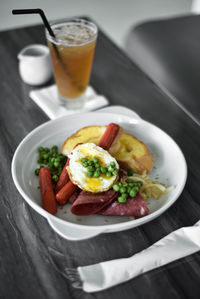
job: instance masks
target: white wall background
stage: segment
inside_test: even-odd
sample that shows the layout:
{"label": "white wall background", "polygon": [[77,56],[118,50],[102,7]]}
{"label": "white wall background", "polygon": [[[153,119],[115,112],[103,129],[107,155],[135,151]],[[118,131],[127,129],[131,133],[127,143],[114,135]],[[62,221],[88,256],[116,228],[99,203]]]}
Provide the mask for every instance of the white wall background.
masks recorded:
{"label": "white wall background", "polygon": [[136,24],[147,20],[173,16],[190,13],[192,2],[192,0],[69,0],[0,0],[0,30],[2,30],[34,24],[41,23],[39,16],[32,15],[20,16],[13,16],[11,13],[12,9],[16,8],[42,8],[45,12],[49,20],[73,16],[78,16],[83,15],[91,17],[108,35],[112,39],[120,46],[123,47],[125,37],[130,27]]}
{"label": "white wall background", "polygon": [[192,3],[191,11],[194,13],[200,13],[200,0],[193,0]]}

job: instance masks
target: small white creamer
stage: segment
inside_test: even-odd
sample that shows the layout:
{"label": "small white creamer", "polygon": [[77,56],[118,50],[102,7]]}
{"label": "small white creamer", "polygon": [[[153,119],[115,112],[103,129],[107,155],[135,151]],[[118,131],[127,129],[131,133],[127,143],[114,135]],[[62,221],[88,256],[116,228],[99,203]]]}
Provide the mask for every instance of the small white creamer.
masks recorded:
{"label": "small white creamer", "polygon": [[18,55],[19,63],[19,72],[22,79],[25,83],[32,85],[40,85],[45,83],[52,78],[52,67],[49,48],[46,46],[38,44],[34,44],[26,47],[22,49]]}

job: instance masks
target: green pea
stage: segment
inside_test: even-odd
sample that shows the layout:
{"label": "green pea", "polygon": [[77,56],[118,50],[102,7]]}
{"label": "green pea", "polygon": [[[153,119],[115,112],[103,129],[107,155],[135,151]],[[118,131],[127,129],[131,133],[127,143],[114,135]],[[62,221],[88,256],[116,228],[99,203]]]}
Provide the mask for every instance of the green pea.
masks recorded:
{"label": "green pea", "polygon": [[49,158],[49,154],[47,153],[43,155],[44,160],[45,159],[48,159]]}
{"label": "green pea", "polygon": [[138,192],[134,189],[136,188],[131,189],[131,191],[129,193],[130,197],[135,197],[137,193]]}
{"label": "green pea", "polygon": [[111,177],[112,175],[112,173],[110,172],[106,172],[106,177]]}
{"label": "green pea", "polygon": [[113,186],[113,190],[117,192],[118,192],[120,188],[118,184],[115,183]]}
{"label": "green pea", "polygon": [[54,167],[57,168],[59,167],[59,162],[54,162]]}
{"label": "green pea", "polygon": [[116,168],[112,173],[114,174],[112,175],[117,175],[118,174],[118,170]]}
{"label": "green pea", "polygon": [[93,161],[88,161],[88,165],[91,166],[95,165],[94,164]]}
{"label": "green pea", "polygon": [[81,161],[83,163],[88,162],[88,159],[86,158],[82,158]]}
{"label": "green pea", "polygon": [[139,187],[135,186],[137,187],[134,187],[134,188],[136,191],[137,193],[139,191]]}
{"label": "green pea", "polygon": [[88,177],[92,177],[93,176],[93,172],[89,171],[86,173],[87,178]]}
{"label": "green pea", "polygon": [[98,163],[99,161],[98,157],[95,157],[91,160],[95,163]]}
{"label": "green pea", "polygon": [[128,194],[127,193],[123,193],[121,196],[122,198],[126,200],[128,196]]}
{"label": "green pea", "polygon": [[43,147],[40,146],[38,149],[38,150],[40,153],[44,150]]}
{"label": "green pea", "polygon": [[101,174],[97,171],[95,171],[93,176],[96,178],[98,178],[100,175]]}
{"label": "green pea", "polygon": [[109,166],[108,169],[109,172],[113,172],[115,169],[111,166]]}
{"label": "green pea", "polygon": [[105,167],[101,167],[101,171],[104,175],[107,171],[107,168]]}
{"label": "green pea", "polygon": [[51,168],[53,167],[53,163],[51,162],[52,161],[48,162],[48,167]]}
{"label": "green pea", "polygon": [[89,171],[94,171],[95,170],[93,166],[88,166],[87,169]]}
{"label": "green pea", "polygon": [[38,169],[35,169],[35,175],[37,175],[38,177],[40,170],[40,168],[36,168]]}
{"label": "green pea", "polygon": [[45,147],[44,150],[47,154],[48,153],[50,152],[50,149],[47,147]]}
{"label": "green pea", "polygon": [[127,175],[130,176],[134,175],[133,174],[133,170],[132,169],[128,169],[127,171]]}
{"label": "green pea", "polygon": [[115,168],[116,166],[115,162],[113,160],[110,164],[111,167]]}
{"label": "green pea", "polygon": [[55,162],[60,162],[60,158],[58,157],[56,157],[55,160]]}
{"label": "green pea", "polygon": [[44,158],[43,157],[46,153],[45,152],[41,152],[40,154],[40,158]]}
{"label": "green pea", "polygon": [[101,167],[99,164],[95,163],[95,165],[94,165],[96,169],[100,169]]}
{"label": "green pea", "polygon": [[128,186],[127,191],[129,194],[132,188],[129,186]]}
{"label": "green pea", "polygon": [[125,187],[121,187],[120,189],[120,193],[126,193],[127,189]]}
{"label": "green pea", "polygon": [[84,162],[83,165],[85,167],[89,166],[88,165],[88,162]]}
{"label": "green pea", "polygon": [[58,151],[58,147],[55,145],[50,149],[53,151],[57,152]]}
{"label": "green pea", "polygon": [[57,175],[53,175],[52,178],[53,181],[56,182],[58,181],[58,176]]}
{"label": "green pea", "polygon": [[125,200],[121,195],[119,198],[118,196],[118,202],[121,203],[125,203],[126,202],[126,198]]}

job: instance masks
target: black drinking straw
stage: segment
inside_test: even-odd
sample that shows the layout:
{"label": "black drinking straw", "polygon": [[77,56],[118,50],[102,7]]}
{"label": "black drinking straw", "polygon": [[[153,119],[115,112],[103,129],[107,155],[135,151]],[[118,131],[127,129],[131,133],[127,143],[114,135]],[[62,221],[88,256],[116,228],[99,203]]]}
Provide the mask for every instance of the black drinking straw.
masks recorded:
{"label": "black drinking straw", "polygon": [[[51,37],[55,38],[55,35],[45,15],[43,10],[38,8],[36,9],[16,9],[12,10],[12,14],[14,15],[23,14],[39,14],[42,19],[43,22]],[[63,62],[59,52],[55,44],[53,42],[52,44],[53,46],[57,56],[60,61],[61,64],[67,76],[71,78],[71,80],[75,86],[76,85],[81,91],[81,87],[77,86],[77,84],[71,77],[64,63]]]}
{"label": "black drinking straw", "polygon": [[14,15],[21,14],[39,14],[41,17],[43,21],[44,25],[48,31],[51,36],[55,38],[55,35],[51,28],[47,19],[45,15],[43,10],[38,8],[36,9],[16,9],[12,10],[12,14]]}
{"label": "black drinking straw", "polygon": [[[23,14],[39,14],[41,17],[44,24],[44,25],[48,31],[51,37],[55,38],[55,35],[45,15],[43,10],[38,8],[36,9],[16,9],[12,10],[12,14],[14,15]],[[64,66],[61,58],[57,48],[55,44],[53,42],[52,44],[53,46],[58,58],[59,58],[62,63],[63,67],[65,68]]]}

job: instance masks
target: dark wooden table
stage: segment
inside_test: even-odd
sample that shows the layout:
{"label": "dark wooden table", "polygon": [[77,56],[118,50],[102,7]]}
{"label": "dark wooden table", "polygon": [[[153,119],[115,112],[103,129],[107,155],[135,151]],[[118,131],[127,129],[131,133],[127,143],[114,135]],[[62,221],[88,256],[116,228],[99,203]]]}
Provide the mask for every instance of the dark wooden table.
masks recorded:
{"label": "dark wooden table", "polygon": [[200,219],[200,133],[199,126],[172,101],[118,48],[100,31],[99,35],[91,81],[95,89],[110,99],[110,103],[123,105],[136,111],[143,118],[155,124],[172,136],[182,149],[188,163],[188,178],[186,186],[181,196],[171,208],[156,220],[137,228],[117,233],[101,235],[92,239],[79,242],[66,241],[53,231],[44,218],[39,215],[27,205],[14,186],[10,172],[11,162],[14,152],[20,141],[33,129],[48,120],[47,116],[30,100],[28,95],[30,87],[21,82],[18,72],[17,54],[24,46],[34,43],[46,43],[42,26],[35,26],[0,33],[0,54],[1,64],[0,73],[1,77],[0,84],[0,158],[0,186],[1,190],[0,213],[0,298],[12,299],[43,298],[53,299],[70,298],[122,299],[137,298],[163,298],[200,298],[200,252],[158,269],[145,274],[119,286],[99,293],[89,294],[73,288],[65,275],[64,268],[85,265],[115,258],[127,257],[146,248],[169,233],[183,226],[192,225]]}

